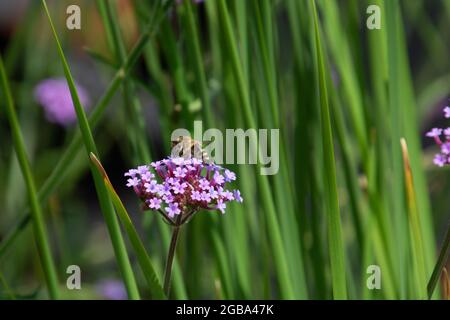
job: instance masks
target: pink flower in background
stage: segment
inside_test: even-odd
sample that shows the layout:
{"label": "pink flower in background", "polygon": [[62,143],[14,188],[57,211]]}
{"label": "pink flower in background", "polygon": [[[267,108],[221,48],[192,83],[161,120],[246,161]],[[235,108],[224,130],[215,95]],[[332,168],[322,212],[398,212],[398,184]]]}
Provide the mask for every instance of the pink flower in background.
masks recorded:
{"label": "pink flower in background", "polygon": [[[34,93],[35,100],[44,108],[46,117],[50,122],[57,123],[64,126],[68,126],[72,124],[76,121],[76,115],[69,88],[65,79],[63,78],[52,78],[41,81],[35,88]],[[86,90],[80,85],[76,84],[78,95],[82,106],[87,110],[90,108],[90,99]]]}

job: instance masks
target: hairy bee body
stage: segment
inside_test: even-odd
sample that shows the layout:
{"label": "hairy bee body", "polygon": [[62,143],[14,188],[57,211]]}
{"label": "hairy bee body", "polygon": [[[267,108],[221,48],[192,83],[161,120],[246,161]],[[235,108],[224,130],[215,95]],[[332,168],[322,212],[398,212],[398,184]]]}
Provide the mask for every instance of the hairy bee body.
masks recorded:
{"label": "hairy bee body", "polygon": [[195,158],[203,161],[207,163],[213,163],[209,156],[207,152],[203,150],[202,145],[199,141],[193,139],[189,136],[179,136],[176,140],[172,141],[172,149],[171,153],[172,157]]}

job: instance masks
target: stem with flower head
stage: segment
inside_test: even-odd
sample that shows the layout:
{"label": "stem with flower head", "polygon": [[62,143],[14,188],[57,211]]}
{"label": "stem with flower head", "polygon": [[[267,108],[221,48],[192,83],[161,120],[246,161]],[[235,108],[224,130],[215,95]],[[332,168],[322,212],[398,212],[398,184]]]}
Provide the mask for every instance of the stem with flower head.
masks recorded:
{"label": "stem with flower head", "polygon": [[181,214],[177,217],[176,224],[173,230],[171,241],[167,258],[166,266],[164,276],[164,291],[167,297],[169,297],[170,291],[170,284],[172,269],[173,262],[175,255],[176,248],[178,240],[179,233],[181,225],[181,220],[182,216]]}

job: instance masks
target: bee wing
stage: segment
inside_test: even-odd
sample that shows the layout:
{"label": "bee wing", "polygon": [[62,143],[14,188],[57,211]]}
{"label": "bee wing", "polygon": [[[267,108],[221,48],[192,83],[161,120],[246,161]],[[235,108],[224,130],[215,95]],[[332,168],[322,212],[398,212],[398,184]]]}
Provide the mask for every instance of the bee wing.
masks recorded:
{"label": "bee wing", "polygon": [[179,142],[174,142],[171,151],[171,156],[173,157],[177,157],[182,156],[183,152],[183,142],[181,141]]}

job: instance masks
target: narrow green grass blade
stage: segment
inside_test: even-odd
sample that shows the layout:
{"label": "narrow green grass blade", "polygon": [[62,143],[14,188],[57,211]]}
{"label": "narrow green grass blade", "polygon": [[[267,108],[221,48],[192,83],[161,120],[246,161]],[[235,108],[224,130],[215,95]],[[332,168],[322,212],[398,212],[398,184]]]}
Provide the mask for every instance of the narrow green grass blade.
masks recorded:
{"label": "narrow green grass blade", "polygon": [[215,230],[208,235],[211,237],[211,241],[214,247],[215,258],[217,259],[218,263],[218,272],[222,281],[223,290],[225,299],[233,299],[232,290],[233,292],[232,285],[232,280],[229,272],[228,261],[225,247],[222,240],[220,242],[220,234]]}
{"label": "narrow green grass blade", "polygon": [[332,134],[325,73],[325,67],[323,58],[318,19],[316,8],[314,0],[312,2],[315,31],[315,35],[318,65],[320,98],[322,137],[325,170],[324,175],[325,179],[328,217],[327,226],[328,224],[328,238],[330,255],[333,286],[333,297],[336,299],[347,299],[345,257],[340,216],[336,178],[333,138]]}
{"label": "narrow green grass blade", "polygon": [[400,280],[400,299],[406,298],[407,294],[406,290],[408,273],[412,270],[404,271],[407,263],[408,233],[406,214],[404,209],[406,208],[404,191],[401,148],[398,142],[403,135],[404,129],[404,106],[401,100],[401,92],[400,61],[398,45],[400,36],[397,21],[399,18],[399,6],[397,0],[385,1],[386,21],[387,29],[387,51],[389,74],[389,81],[388,86],[389,98],[388,102],[389,104],[391,131],[390,137],[391,149],[392,182],[391,187],[391,205],[394,230],[396,236],[396,240],[393,245],[395,249],[395,277]]}
{"label": "narrow green grass blade", "polygon": [[[450,226],[449,224],[444,240],[444,242],[441,248],[437,262],[435,266],[432,274],[427,286],[428,297],[430,300],[432,296],[442,271],[444,268],[450,255]],[[447,293],[450,295],[450,292]]]}
{"label": "narrow green grass blade", "polygon": [[9,298],[12,300],[16,300],[16,296],[15,295],[12,291],[5,278],[2,271],[0,269],[0,282],[4,288],[4,290]]}
{"label": "narrow green grass blade", "polygon": [[426,299],[426,279],[424,251],[423,237],[418,209],[416,201],[416,196],[413,178],[413,174],[411,169],[406,141],[403,137],[400,141],[402,149],[403,161],[404,167],[405,185],[407,198],[409,223],[410,225],[411,242],[413,257],[415,264],[415,273],[416,285],[418,289],[417,298],[422,299]]}
{"label": "narrow green grass blade", "polygon": [[[259,63],[251,63],[250,69],[254,75],[252,78],[252,91],[258,95],[255,104],[261,117],[259,125],[264,128],[280,128],[279,149],[280,166],[279,173],[273,177],[273,182],[274,198],[279,218],[281,230],[289,263],[291,280],[295,288],[304,288],[305,294],[303,297],[306,298],[306,283],[304,273],[301,239],[298,228],[298,210],[294,209],[294,202],[293,198],[290,178],[291,176],[287,161],[286,148],[285,139],[286,141],[287,131],[285,126],[280,126],[278,118],[283,111],[281,105],[278,92],[278,80],[274,65],[276,64],[275,53],[273,48],[272,29],[270,11],[270,5],[267,0],[264,5],[256,1],[252,1],[252,11],[256,13],[253,22],[255,30],[250,29],[250,32],[256,32],[258,41],[255,45],[255,50],[260,53],[254,60],[256,62],[260,60],[262,71],[258,70]],[[261,73],[262,77],[257,76]],[[265,7],[269,5],[269,9]]]}
{"label": "narrow green grass blade", "polygon": [[199,38],[198,29],[194,18],[193,7],[192,1],[188,0],[184,0],[184,5],[186,9],[186,15],[187,33],[189,40],[187,44],[192,52],[194,67],[195,74],[197,81],[198,90],[200,94],[202,102],[202,108],[203,120],[205,123],[207,129],[213,125],[213,119],[211,111],[211,107],[210,98],[208,92],[206,76],[202,59],[201,48]]}
{"label": "narrow green grass blade", "polygon": [[[406,41],[407,36],[403,26],[403,18],[400,10],[396,23],[399,35],[397,44],[399,55],[400,74],[399,74],[401,86],[400,95],[400,103],[404,108],[403,117],[405,132],[405,137],[408,141],[408,145],[411,169],[414,173],[414,184],[416,192],[416,200],[421,223],[420,227],[423,237],[424,251],[427,277],[432,273],[433,263],[436,259],[435,252],[436,245],[434,235],[434,227],[430,205],[429,194],[426,177],[423,168],[423,158],[419,119],[422,119],[417,114],[417,106],[414,91],[412,72],[410,65],[411,63],[408,53],[408,47]],[[449,87],[447,82],[447,88]]]}
{"label": "narrow green grass blade", "polygon": [[[276,268],[277,278],[280,288],[281,297],[287,299],[292,299],[297,296],[304,294],[304,288],[296,288],[295,293],[290,280],[288,261],[285,249],[283,242],[272,194],[267,176],[260,174],[261,165],[255,166],[256,170],[257,183],[261,196],[262,203],[267,221],[267,226],[272,248],[273,260]],[[229,55],[229,57],[241,104],[245,123],[248,128],[256,128],[256,122],[253,115],[248,87],[244,75],[242,66],[239,58],[238,51],[233,30],[231,26],[231,21],[225,0],[220,0],[218,3],[218,10],[224,34],[224,44]],[[256,146],[249,146],[254,149]]]}
{"label": "narrow green grass blade", "polygon": [[[130,299],[139,299],[140,297],[135,278],[131,266],[118,222],[106,188],[103,183],[101,177],[93,164],[90,165],[96,188],[101,208],[108,228],[118,264],[125,283],[126,288]],[[72,76],[61,46],[55,29],[45,0],[41,0],[50,24],[61,61],[63,65],[65,76],[70,90],[78,121],[79,126],[87,153],[93,152],[97,153],[97,150],[85,112],[80,102]]]}
{"label": "narrow green grass blade", "polygon": [[28,158],[26,152],[25,144],[16,114],[13,100],[2,57],[0,55],[0,73],[2,90],[6,99],[6,111],[11,128],[14,145],[21,170],[25,180],[30,203],[31,213],[36,241],[50,297],[53,299],[59,299],[58,279],[47,236],[48,235],[36,190],[34,179]]}
{"label": "narrow green grass blade", "polygon": [[273,123],[274,127],[279,127],[279,110],[278,101],[279,101],[275,77],[274,62],[270,59],[273,57],[273,53],[270,49],[270,45],[267,40],[266,30],[264,28],[261,5],[262,7],[261,1],[257,0],[253,0],[252,3],[255,14],[257,37],[260,50],[262,56],[263,64],[264,77],[267,83],[267,87],[270,104],[270,109]]}
{"label": "narrow green grass blade", "polygon": [[166,298],[157,276],[150,259],[144,246],[120,198],[112,185],[106,172],[100,162],[92,152],[90,156],[92,162],[95,166],[97,171],[102,177],[104,183],[114,204],[117,213],[122,223],[136,254],[140,266],[148,283],[152,298],[157,299],[164,299]]}
{"label": "narrow green grass blade", "polygon": [[182,109],[181,111],[182,119],[188,130],[192,127],[192,114],[188,111],[189,103],[193,100],[189,91],[186,76],[187,73],[185,69],[180,51],[177,45],[176,38],[168,17],[165,17],[162,22],[161,31],[159,38],[159,43],[161,46],[163,51],[163,55],[166,60],[172,77],[175,94],[175,103],[180,104]]}
{"label": "narrow green grass blade", "polygon": [[31,215],[28,211],[27,214],[20,218],[19,222],[14,226],[13,227],[4,238],[0,244],[0,258],[2,258],[7,251],[14,242],[18,236],[26,227],[31,220]]}

